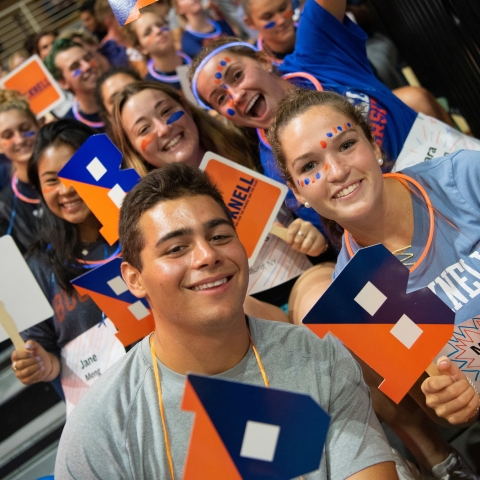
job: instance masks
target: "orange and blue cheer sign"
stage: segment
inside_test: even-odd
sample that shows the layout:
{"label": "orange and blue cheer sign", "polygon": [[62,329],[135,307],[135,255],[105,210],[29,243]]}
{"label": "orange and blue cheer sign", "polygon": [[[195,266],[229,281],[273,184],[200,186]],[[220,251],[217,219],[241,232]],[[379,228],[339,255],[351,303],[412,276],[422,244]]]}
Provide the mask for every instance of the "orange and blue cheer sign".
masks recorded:
{"label": "orange and blue cheer sign", "polygon": [[142,339],[154,330],[154,322],[152,313],[146,300],[137,298],[130,292],[121,275],[120,266],[123,260],[119,257],[70,281],[80,295],[89,295],[102,312],[112,321],[118,331],[116,335],[123,345],[127,346]]}
{"label": "orange and blue cheer sign", "polygon": [[139,10],[144,7],[153,3],[157,0],[109,0],[110,5],[120,26],[127,24],[139,18],[140,14]]}
{"label": "orange and blue cheer sign", "polygon": [[190,374],[187,378],[182,405],[182,409],[195,412],[195,419],[185,466],[183,480],[242,479],[258,480],[274,478],[287,480],[318,469],[330,421],[329,415],[308,395],[240,383],[227,380]]}
{"label": "orange and blue cheer sign", "polygon": [[100,232],[109,244],[113,245],[118,239],[119,211],[124,197],[138,182],[140,177],[134,169],[127,169],[121,170],[122,155],[106,134],[92,135],[77,151],[74,155],[61,170],[58,175],[62,182],[67,188],[72,186],[77,192],[93,213],[103,225]]}
{"label": "orange and blue cheer sign", "polygon": [[384,378],[379,389],[398,404],[450,339],[454,328],[454,312],[427,287],[407,293],[409,270],[381,244],[359,250],[305,317],[303,323],[321,338],[329,331],[336,336],[351,350]]}

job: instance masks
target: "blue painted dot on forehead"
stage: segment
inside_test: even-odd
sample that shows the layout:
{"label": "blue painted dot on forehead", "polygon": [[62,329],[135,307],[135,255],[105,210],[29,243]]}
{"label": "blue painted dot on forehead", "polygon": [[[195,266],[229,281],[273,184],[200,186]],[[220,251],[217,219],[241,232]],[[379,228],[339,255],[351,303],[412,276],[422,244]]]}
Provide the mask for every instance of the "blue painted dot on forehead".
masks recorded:
{"label": "blue painted dot on forehead", "polygon": [[218,72],[214,74],[215,78],[220,79],[222,78],[222,74],[219,72]]}
{"label": "blue painted dot on forehead", "polygon": [[351,124],[347,122],[348,129],[349,128],[351,127]]}
{"label": "blue painted dot on forehead", "polygon": [[337,126],[337,129],[340,131],[342,131],[342,127],[341,126]]}
{"label": "blue painted dot on forehead", "polygon": [[226,66],[227,64],[228,63],[224,60],[222,60],[219,62],[221,66]]}
{"label": "blue painted dot on forehead", "polygon": [[328,137],[332,137],[333,135],[334,134],[330,132],[326,134],[327,136]]}

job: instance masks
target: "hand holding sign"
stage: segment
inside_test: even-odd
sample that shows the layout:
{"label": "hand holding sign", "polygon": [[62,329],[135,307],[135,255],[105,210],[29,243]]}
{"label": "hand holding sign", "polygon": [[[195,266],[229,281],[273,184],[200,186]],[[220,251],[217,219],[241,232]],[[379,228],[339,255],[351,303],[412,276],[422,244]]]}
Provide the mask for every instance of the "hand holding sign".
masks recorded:
{"label": "hand holding sign", "polygon": [[454,326],[454,312],[427,287],[406,294],[409,270],[381,244],[359,250],[332,284],[306,316],[302,322],[321,338],[329,331],[336,336],[350,349],[385,379],[378,388],[397,403],[401,400],[451,337]]}
{"label": "hand holding sign", "polygon": [[182,406],[183,410],[195,411],[196,415],[184,472],[183,480],[242,479],[258,479],[267,478],[289,479],[318,469],[328,429],[330,418],[310,396],[276,389],[244,384],[221,379],[190,374],[187,379]]}
{"label": "hand holding sign", "polygon": [[439,374],[426,379],[422,384],[422,390],[426,397],[426,404],[435,411],[438,416],[445,419],[454,425],[465,423],[478,413],[480,404],[480,398],[475,388],[469,383],[465,374],[447,357],[443,356],[437,360]]}
{"label": "hand holding sign", "polygon": [[110,139],[104,134],[99,134],[91,137],[82,145],[62,169],[58,175],[62,182],[67,188],[72,185],[103,226],[100,232],[111,246],[118,240],[118,233],[119,211],[124,197],[139,181],[140,177],[134,169],[128,169],[120,170],[122,155]]}
{"label": "hand holding sign", "polygon": [[288,191],[286,186],[254,171],[233,162],[211,152],[207,152],[199,167],[208,173],[222,193],[223,198],[230,212],[240,239],[246,250],[250,266],[252,266],[270,230]]}
{"label": "hand holding sign", "polygon": [[0,323],[3,328],[0,328],[0,342],[11,337],[17,349],[24,349],[24,344],[18,333],[31,327],[53,316],[53,311],[11,236],[7,235],[0,238]]}

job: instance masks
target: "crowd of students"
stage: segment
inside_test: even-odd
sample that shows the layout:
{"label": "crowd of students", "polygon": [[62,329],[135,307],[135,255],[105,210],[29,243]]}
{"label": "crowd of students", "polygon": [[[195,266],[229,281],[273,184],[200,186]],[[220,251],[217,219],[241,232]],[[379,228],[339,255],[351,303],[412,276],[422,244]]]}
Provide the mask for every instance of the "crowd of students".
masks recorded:
{"label": "crowd of students", "polygon": [[[367,36],[351,17],[359,2],[347,8],[346,0],[309,0],[296,6],[289,0],[242,0],[239,5],[223,0],[205,7],[200,0],[159,1],[142,9],[140,18],[121,28],[106,0],[87,0],[79,11],[85,29],[43,33],[28,40],[29,53],[37,53],[67,95],[65,104],[38,121],[22,94],[0,89],[0,186],[0,236],[11,234],[54,310],[54,317],[22,333],[27,349],[12,352],[12,367],[18,379],[27,385],[62,378],[62,350],[105,318],[91,298],[79,295],[69,281],[121,254],[123,279],[134,296],[147,298],[155,320],[155,330],[97,381],[69,417],[57,457],[57,478],[181,478],[194,417],[179,409],[186,372],[195,372],[310,394],[333,418],[319,470],[303,478],[393,479],[397,478],[480,478],[440,434],[435,423],[468,426],[477,423],[480,399],[473,383],[445,356],[438,361],[439,375],[420,379],[398,406],[378,390],[379,375],[330,336],[321,341],[302,326],[302,319],[350,259],[360,248],[380,243],[410,263],[409,290],[428,286],[456,312],[456,325],[476,316],[478,286],[479,197],[475,182],[480,159],[480,142],[469,137],[470,148],[428,161],[403,147],[428,116],[445,123],[447,135],[453,122],[428,91],[402,85],[397,64],[383,70],[366,48]],[[271,252],[267,241],[250,270],[220,192],[197,167],[208,150],[289,186],[289,194],[276,220],[287,229],[279,262],[293,266],[273,283],[263,276],[264,287],[252,290],[249,281]],[[123,154],[123,167],[134,168],[143,178],[124,200],[120,216],[120,242],[109,246],[100,233],[101,224],[74,189],[65,187],[57,174],[89,136],[106,132]],[[415,459],[408,463],[389,447],[374,413],[401,438]],[[185,98],[177,68],[186,65],[195,105]],[[154,370],[159,369],[166,413],[160,416]],[[386,86],[381,72],[394,69],[399,84]]]}

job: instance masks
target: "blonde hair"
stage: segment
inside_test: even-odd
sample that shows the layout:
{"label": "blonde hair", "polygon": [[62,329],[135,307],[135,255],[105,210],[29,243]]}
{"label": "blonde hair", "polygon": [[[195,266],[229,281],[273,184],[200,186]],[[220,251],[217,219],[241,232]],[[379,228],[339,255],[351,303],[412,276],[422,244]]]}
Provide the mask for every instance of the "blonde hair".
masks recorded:
{"label": "blonde hair", "polygon": [[180,105],[190,115],[198,128],[200,145],[206,151],[212,151],[250,169],[255,169],[255,150],[257,146],[250,141],[234,126],[229,128],[199,108],[190,103],[175,90],[168,86],[159,82],[147,82],[143,81],[127,85],[122,91],[117,94],[113,110],[113,131],[115,141],[124,155],[124,162],[126,166],[135,168],[140,175],[145,176],[152,167],[147,166],[146,161],[135,149],[129,139],[122,124],[121,116],[124,106],[128,99],[146,89],[157,90],[167,95]]}
{"label": "blonde hair", "polygon": [[27,97],[21,94],[17,91],[11,90],[0,90],[0,113],[6,112],[12,110],[17,110],[21,112],[25,115],[38,127],[38,122],[35,115],[32,111],[29,104]]}

